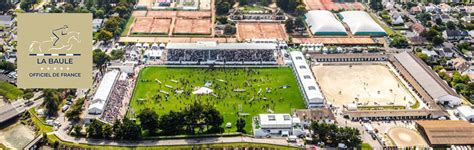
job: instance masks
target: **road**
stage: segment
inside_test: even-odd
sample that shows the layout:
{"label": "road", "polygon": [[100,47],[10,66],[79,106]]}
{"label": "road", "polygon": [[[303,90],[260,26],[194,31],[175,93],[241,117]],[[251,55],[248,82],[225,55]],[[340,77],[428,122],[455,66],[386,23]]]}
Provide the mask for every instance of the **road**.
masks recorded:
{"label": "road", "polygon": [[[22,99],[15,101],[9,104],[5,104],[4,106],[0,107],[0,123],[1,123],[12,118],[21,114],[25,111],[31,108],[36,107],[42,104],[43,102],[43,98],[36,100],[33,104],[29,106],[25,106],[24,104],[26,101]],[[36,92],[33,97],[29,100],[33,100],[42,95],[42,92]]]}
{"label": "road", "polygon": [[54,132],[55,135],[60,139],[68,142],[85,144],[98,145],[124,146],[157,146],[178,145],[182,145],[205,144],[210,144],[229,143],[244,142],[269,144],[287,146],[297,146],[296,143],[288,143],[285,138],[274,139],[276,138],[266,139],[257,139],[249,137],[240,136],[232,137],[216,137],[204,138],[182,139],[158,140],[152,140],[130,141],[104,140],[98,139],[91,139],[71,137],[63,132],[59,132],[60,130]]}

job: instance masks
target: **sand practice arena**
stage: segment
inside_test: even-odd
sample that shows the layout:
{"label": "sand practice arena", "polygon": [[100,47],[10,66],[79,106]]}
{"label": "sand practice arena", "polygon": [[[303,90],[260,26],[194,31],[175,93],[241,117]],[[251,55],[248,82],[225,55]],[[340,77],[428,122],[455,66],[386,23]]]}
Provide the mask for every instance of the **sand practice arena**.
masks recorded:
{"label": "sand practice arena", "polygon": [[150,17],[139,17],[137,18],[136,18],[135,22],[131,30],[132,34],[137,33],[148,33],[161,34],[165,34],[169,32],[169,30],[171,23],[171,19],[161,19]]}
{"label": "sand practice arena", "polygon": [[393,128],[389,130],[387,134],[388,134],[389,138],[393,141],[396,146],[400,148],[417,146],[420,147],[428,147],[428,145],[421,135],[418,133],[416,131],[405,128],[397,127],[399,128]]}
{"label": "sand practice arena", "polygon": [[181,35],[210,35],[212,30],[211,15],[210,11],[171,11],[165,10],[163,11],[134,11],[132,14],[134,17],[133,23],[130,27],[130,31],[129,35],[138,36],[145,34],[147,36],[153,35],[164,36],[168,36],[170,32]]}
{"label": "sand practice arena", "polygon": [[262,39],[271,39],[284,40],[288,40],[288,36],[286,33],[283,25],[279,23],[238,23],[237,26],[237,36],[239,40]]}
{"label": "sand practice arena", "polygon": [[211,30],[209,27],[211,26],[211,23],[209,19],[177,19],[175,25],[173,33],[178,34],[210,34]]}
{"label": "sand practice arena", "polygon": [[344,105],[354,103],[364,106],[408,106],[415,104],[415,100],[410,93],[384,63],[378,64],[368,64],[346,65],[333,64],[316,65],[312,67],[314,75],[326,98],[327,102],[338,105]]}

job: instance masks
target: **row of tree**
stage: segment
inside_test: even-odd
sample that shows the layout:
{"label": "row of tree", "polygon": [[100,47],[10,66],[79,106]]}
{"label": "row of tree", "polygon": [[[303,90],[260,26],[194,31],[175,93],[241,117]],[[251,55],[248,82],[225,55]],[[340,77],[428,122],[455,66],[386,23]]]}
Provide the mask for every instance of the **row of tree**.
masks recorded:
{"label": "row of tree", "polygon": [[113,124],[113,125],[108,124],[96,119],[90,121],[92,122],[87,126],[86,131],[88,137],[95,138],[115,139],[120,140],[135,140],[140,139],[141,135],[141,129],[140,125],[136,124],[135,121],[131,120],[127,118],[122,119],[124,120],[116,120]]}
{"label": "row of tree", "polygon": [[146,130],[148,134],[153,135],[159,130],[161,135],[170,135],[189,134],[212,133],[219,133],[223,130],[221,126],[223,122],[223,118],[219,111],[214,108],[213,106],[196,102],[194,102],[193,105],[188,106],[184,109],[180,111],[172,111],[159,117],[156,112],[150,109],[144,109],[137,117],[139,118],[141,127]]}
{"label": "row of tree", "polygon": [[360,133],[358,129],[349,127],[339,127],[335,124],[329,124],[316,122],[312,122],[310,127],[313,133],[313,141],[318,142],[322,142],[326,145],[332,146],[333,147],[337,147],[339,143],[341,143],[345,144],[348,148],[358,148],[362,143],[362,141],[360,137]]}
{"label": "row of tree", "polygon": [[[144,109],[138,114],[139,123],[136,122],[127,118],[121,120],[117,120],[111,125],[98,120],[93,119],[86,129],[87,136],[93,138],[119,139],[132,140],[140,139],[143,133],[149,136],[152,135],[156,135],[160,130],[159,134],[164,135],[194,134],[201,133],[217,133],[222,132],[221,126],[223,122],[223,118],[219,112],[211,105],[204,105],[197,102],[181,111],[172,111],[160,117],[156,112],[150,109]],[[236,123],[240,125],[239,130],[244,132],[245,121],[242,119]]]}

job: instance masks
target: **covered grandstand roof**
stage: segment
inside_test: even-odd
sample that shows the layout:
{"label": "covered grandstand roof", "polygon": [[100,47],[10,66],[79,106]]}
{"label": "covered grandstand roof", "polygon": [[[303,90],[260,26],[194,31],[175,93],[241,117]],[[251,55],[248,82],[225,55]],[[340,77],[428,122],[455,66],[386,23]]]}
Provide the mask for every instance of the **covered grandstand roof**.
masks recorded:
{"label": "covered grandstand roof", "polygon": [[316,107],[321,106],[324,104],[324,97],[321,91],[319,86],[317,84],[315,79],[309,66],[306,62],[305,58],[302,52],[296,51],[292,51],[294,52],[290,52],[290,53],[293,63],[294,70],[296,70],[297,76],[299,82],[302,87],[307,105],[308,108]]}
{"label": "covered grandstand roof", "polygon": [[342,21],[346,23],[349,27],[353,35],[363,35],[380,36],[387,35],[385,31],[379,24],[375,22],[369,14],[363,11],[343,11],[345,12],[340,12],[339,15],[341,17]]}
{"label": "covered grandstand roof", "polygon": [[306,20],[305,20],[307,23],[311,31],[314,35],[347,35],[345,28],[340,21],[336,19],[336,18],[330,11],[324,10],[312,10],[305,14]]}
{"label": "covered grandstand roof", "polygon": [[206,42],[198,42],[194,43],[170,43],[169,42],[165,49],[183,49],[204,50],[214,50],[212,49],[219,50],[244,50],[246,49],[251,50],[255,49],[268,50],[272,50],[276,49],[278,45],[274,43],[226,43]]}
{"label": "covered grandstand roof", "polygon": [[119,73],[119,71],[118,70],[114,70],[109,72],[108,72],[104,75],[100,84],[91,102],[93,102],[89,105],[88,109],[88,113],[91,114],[99,114],[103,112],[106,101],[108,97],[112,90],[114,84]]}
{"label": "covered grandstand roof", "polygon": [[459,144],[466,145],[464,144],[470,145],[474,144],[474,125],[472,125],[468,122],[460,120],[427,120],[423,121],[415,121],[418,126],[424,133],[428,139],[429,143],[433,145],[450,145]]}
{"label": "covered grandstand roof", "polygon": [[443,83],[439,83],[436,78],[440,78],[438,76],[430,74],[430,72],[421,65],[424,65],[419,63],[411,54],[407,52],[403,52],[395,55],[394,56],[397,60],[423,88],[431,97],[437,101],[449,101],[454,104],[460,103],[460,98],[453,96],[447,88],[443,87]]}

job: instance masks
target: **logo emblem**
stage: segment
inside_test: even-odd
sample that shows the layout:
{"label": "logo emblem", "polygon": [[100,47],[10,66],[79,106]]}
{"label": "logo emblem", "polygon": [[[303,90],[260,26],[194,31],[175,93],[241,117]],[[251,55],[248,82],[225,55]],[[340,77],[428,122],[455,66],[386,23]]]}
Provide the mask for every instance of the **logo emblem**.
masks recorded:
{"label": "logo emblem", "polygon": [[33,14],[25,13],[18,15],[18,82],[18,87],[25,88],[90,88],[92,81],[92,14]]}

